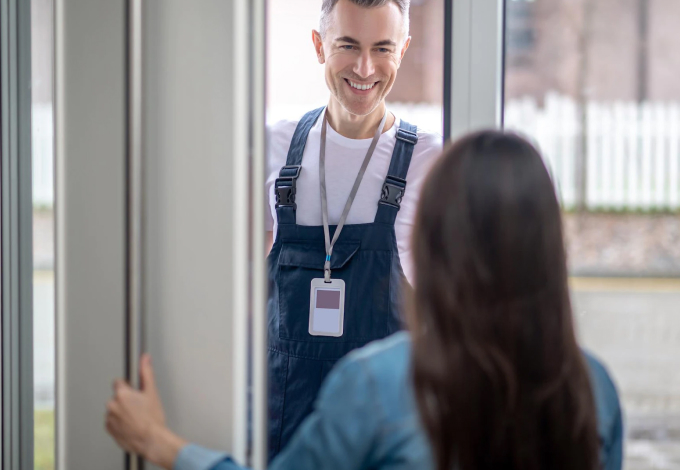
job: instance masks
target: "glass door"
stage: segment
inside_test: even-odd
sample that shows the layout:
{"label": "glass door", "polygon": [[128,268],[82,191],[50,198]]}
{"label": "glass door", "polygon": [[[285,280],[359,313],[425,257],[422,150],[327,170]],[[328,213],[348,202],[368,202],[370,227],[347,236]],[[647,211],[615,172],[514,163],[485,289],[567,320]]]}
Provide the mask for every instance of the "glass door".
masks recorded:
{"label": "glass door", "polygon": [[680,15],[680,4],[672,0],[536,0],[532,1],[506,0],[504,92],[504,127],[526,134],[539,146],[554,177],[563,206],[574,307],[581,343],[607,363],[619,390],[625,414],[626,439],[624,464],[628,470],[680,469],[680,369],[676,366],[680,351],[680,93],[677,19]]}

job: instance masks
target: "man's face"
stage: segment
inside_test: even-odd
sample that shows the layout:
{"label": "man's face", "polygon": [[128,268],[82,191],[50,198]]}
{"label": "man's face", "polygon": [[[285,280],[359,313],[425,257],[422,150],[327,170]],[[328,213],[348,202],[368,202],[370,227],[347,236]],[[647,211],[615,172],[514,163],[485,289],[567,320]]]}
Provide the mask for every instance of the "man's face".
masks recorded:
{"label": "man's face", "polygon": [[325,62],[325,76],[327,84],[333,96],[351,114],[363,116],[374,111],[390,91],[394,83],[403,55],[408,47],[411,38],[405,38],[404,20],[398,7],[393,1],[382,7],[374,8],[364,8],[356,5],[347,0],[340,0],[331,13],[324,39],[315,30],[314,39],[320,64]]}

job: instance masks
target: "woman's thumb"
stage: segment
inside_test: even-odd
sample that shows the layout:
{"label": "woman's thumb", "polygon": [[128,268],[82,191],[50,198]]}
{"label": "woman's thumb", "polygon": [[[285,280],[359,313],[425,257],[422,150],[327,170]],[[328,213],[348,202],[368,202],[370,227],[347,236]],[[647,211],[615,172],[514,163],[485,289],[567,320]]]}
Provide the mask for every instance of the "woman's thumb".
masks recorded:
{"label": "woman's thumb", "polygon": [[157,393],[155,378],[151,362],[151,357],[148,353],[144,353],[140,359],[140,369],[141,389],[146,392]]}

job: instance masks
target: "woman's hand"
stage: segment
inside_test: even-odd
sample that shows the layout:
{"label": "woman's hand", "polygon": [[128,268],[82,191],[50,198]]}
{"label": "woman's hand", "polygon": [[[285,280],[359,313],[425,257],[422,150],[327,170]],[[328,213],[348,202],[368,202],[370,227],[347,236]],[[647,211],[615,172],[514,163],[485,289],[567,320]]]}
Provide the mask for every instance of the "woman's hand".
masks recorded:
{"label": "woman's hand", "polygon": [[186,442],[171,432],[165,425],[165,417],[156,386],[150,356],[146,354],[140,359],[140,368],[141,390],[132,389],[124,380],[115,380],[114,385],[114,397],[107,403],[106,429],[121,447],[131,453],[137,454],[155,464],[167,469],[171,469],[177,455]]}

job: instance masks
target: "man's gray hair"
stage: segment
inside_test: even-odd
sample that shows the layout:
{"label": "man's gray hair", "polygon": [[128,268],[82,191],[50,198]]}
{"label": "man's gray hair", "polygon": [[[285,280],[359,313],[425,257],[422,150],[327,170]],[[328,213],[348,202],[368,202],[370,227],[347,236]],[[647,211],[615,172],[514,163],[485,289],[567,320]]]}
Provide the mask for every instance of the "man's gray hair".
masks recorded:
{"label": "man's gray hair", "polygon": [[[409,27],[409,14],[410,0],[348,0],[352,3],[361,7],[368,8],[382,7],[391,2],[398,6],[402,14],[404,22],[404,29],[405,37],[408,37]],[[325,34],[328,27],[329,18],[332,11],[339,0],[323,0],[322,2],[320,26],[320,32],[322,37],[325,37]]]}

